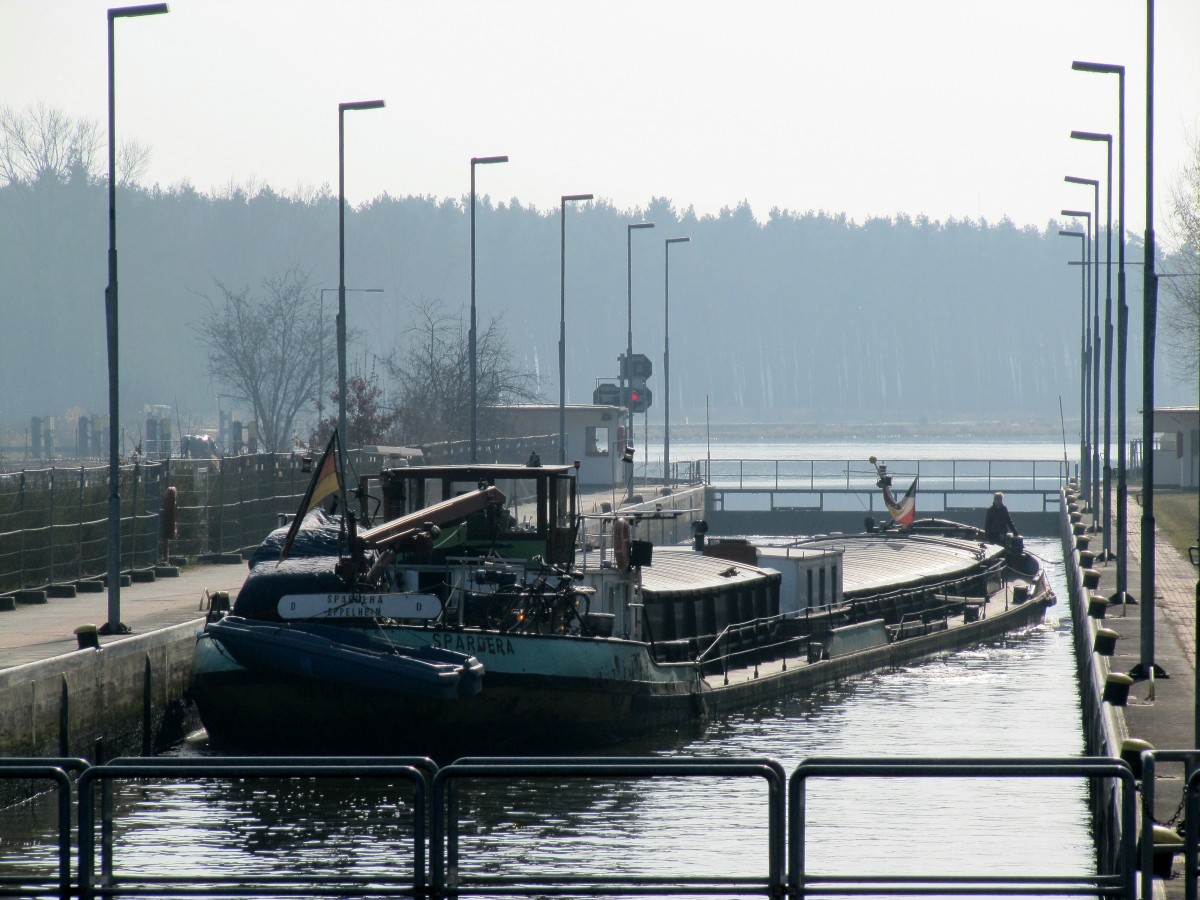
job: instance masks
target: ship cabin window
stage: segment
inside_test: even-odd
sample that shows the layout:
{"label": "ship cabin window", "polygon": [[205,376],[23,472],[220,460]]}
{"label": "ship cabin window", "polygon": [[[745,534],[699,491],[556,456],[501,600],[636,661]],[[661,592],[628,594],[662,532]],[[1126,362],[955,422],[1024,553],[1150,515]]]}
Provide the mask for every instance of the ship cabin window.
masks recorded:
{"label": "ship cabin window", "polygon": [[606,426],[587,426],[586,433],[585,452],[588,457],[604,457],[609,455],[610,439],[610,429]]}

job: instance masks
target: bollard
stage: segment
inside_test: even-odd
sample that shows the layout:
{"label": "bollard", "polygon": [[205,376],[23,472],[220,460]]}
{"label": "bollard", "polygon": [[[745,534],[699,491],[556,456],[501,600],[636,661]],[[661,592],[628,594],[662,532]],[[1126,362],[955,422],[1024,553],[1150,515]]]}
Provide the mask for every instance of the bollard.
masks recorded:
{"label": "bollard", "polygon": [[1087,589],[1092,590],[1098,587],[1101,574],[1099,571],[1091,568],[1081,568],[1084,587]]}
{"label": "bollard", "polygon": [[1142,780],[1142,768],[1141,755],[1143,751],[1156,749],[1147,741],[1136,738],[1127,738],[1122,741],[1120,754],[1120,758],[1128,764],[1137,780]]}
{"label": "bollard", "polygon": [[808,645],[808,662],[811,664],[821,661],[824,657],[824,647],[822,643],[818,642],[810,642]]}
{"label": "bollard", "polygon": [[1083,535],[1087,532],[1087,527],[1084,523],[1080,522],[1072,525],[1072,530],[1073,534],[1078,535]]}
{"label": "bollard", "polygon": [[1086,570],[1093,567],[1096,556],[1094,552],[1090,550],[1085,550],[1081,549],[1079,552],[1079,560],[1080,566]]}
{"label": "bollard", "polygon": [[1130,676],[1118,673],[1111,673],[1106,676],[1102,699],[1102,702],[1107,702],[1114,706],[1125,706],[1127,701],[1130,688],[1134,682]]}
{"label": "bollard", "polygon": [[1094,640],[1093,651],[1103,656],[1112,656],[1115,651],[1115,648],[1119,635],[1116,631],[1108,628],[1101,627],[1097,629]]}
{"label": "bollard", "polygon": [[1097,619],[1104,619],[1108,604],[1106,598],[1093,596],[1089,598],[1088,611],[1088,616]]}
{"label": "bollard", "polygon": [[1075,541],[1076,547],[1080,552],[1088,549],[1090,545],[1090,538],[1086,535],[1080,534],[1075,536]]}
{"label": "bollard", "polygon": [[93,624],[84,624],[74,629],[74,633],[76,637],[78,649],[82,650],[87,649],[100,649],[98,630],[97,626]]}
{"label": "bollard", "polygon": [[1029,586],[1022,584],[1013,585],[1012,592],[1012,600],[1014,604],[1022,604],[1028,599],[1029,593]]}

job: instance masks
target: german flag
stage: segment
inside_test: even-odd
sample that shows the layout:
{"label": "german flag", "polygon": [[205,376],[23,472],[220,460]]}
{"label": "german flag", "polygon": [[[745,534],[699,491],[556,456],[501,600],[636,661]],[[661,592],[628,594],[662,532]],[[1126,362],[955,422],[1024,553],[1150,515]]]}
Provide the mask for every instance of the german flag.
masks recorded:
{"label": "german flag", "polygon": [[324,500],[341,489],[342,482],[338,464],[339,457],[338,448],[339,435],[335,429],[317,467],[296,515],[293,519],[281,550],[279,562],[283,561],[288,553],[303,521],[307,514]]}

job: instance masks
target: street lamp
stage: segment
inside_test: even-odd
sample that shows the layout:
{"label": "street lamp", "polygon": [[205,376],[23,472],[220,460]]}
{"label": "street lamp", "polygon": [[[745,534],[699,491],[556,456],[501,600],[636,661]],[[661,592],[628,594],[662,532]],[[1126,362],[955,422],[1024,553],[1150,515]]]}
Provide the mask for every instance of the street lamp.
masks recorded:
{"label": "street lamp", "polygon": [[1071,210],[1062,210],[1060,214],[1075,217],[1086,217],[1088,221],[1088,232],[1060,230],[1059,236],[1079,236],[1082,240],[1080,261],[1081,277],[1081,383],[1080,392],[1081,412],[1080,447],[1081,453],[1082,485],[1085,497],[1090,485],[1090,477],[1087,444],[1088,435],[1087,420],[1088,403],[1087,398],[1088,365],[1087,314],[1087,252],[1091,225],[1089,213]]}
{"label": "street lamp", "polygon": [[1111,434],[1112,353],[1113,335],[1111,281],[1112,181],[1112,134],[1078,131],[1071,131],[1070,138],[1079,140],[1105,142],[1107,150],[1106,212],[1106,316],[1104,336],[1105,379],[1104,448],[1103,559],[1112,558],[1112,489]]}
{"label": "street lamp", "polygon": [[116,19],[168,13],[168,4],[161,3],[111,9],[107,10],[108,139],[109,162],[108,173],[109,224],[108,281],[105,294],[109,394],[109,480],[107,540],[107,582],[108,620],[98,631],[102,634],[129,634],[131,629],[120,621],[120,554],[121,542],[120,453],[118,351],[118,272],[116,238],[116,181],[114,25]]}
{"label": "street lamp", "polygon": [[476,282],[475,217],[476,196],[475,181],[475,167],[479,165],[507,163],[510,158],[506,155],[483,157],[472,157],[470,168],[470,311],[469,336],[470,384],[470,460],[472,464],[477,462],[477,325],[475,287]]}
{"label": "street lamp", "polygon": [[[342,288],[321,288],[320,293],[320,298],[318,331],[322,342],[318,356],[319,365],[318,382],[318,389],[316,401],[319,427],[323,414],[323,404],[322,400],[324,387],[324,334],[323,324],[324,294],[328,292],[343,290]],[[357,292],[376,293],[383,293],[383,288],[366,288],[362,289],[344,288],[345,293]],[[340,329],[340,316],[338,325]]]}
{"label": "street lamp", "polygon": [[566,366],[565,343],[565,222],[566,206],[568,202],[589,201],[593,199],[593,194],[584,194],[562,195],[561,200],[560,227],[560,328],[559,351],[559,382],[560,386],[559,411],[559,461],[561,465],[566,465],[565,392],[565,370]]}
{"label": "street lamp", "polygon": [[1126,360],[1128,311],[1126,303],[1125,280],[1124,198],[1125,194],[1125,108],[1124,97],[1125,67],[1121,65],[1075,61],[1072,65],[1073,70],[1093,73],[1118,75],[1119,94],[1118,167],[1118,272],[1117,276],[1118,296],[1117,338],[1118,366],[1117,384],[1118,400],[1117,420],[1118,434],[1117,503],[1117,592],[1110,600],[1127,601],[1127,485],[1126,460]]}
{"label": "street lamp", "polygon": [[1092,312],[1091,349],[1092,369],[1091,388],[1092,458],[1091,469],[1092,483],[1091,508],[1094,524],[1097,520],[1100,503],[1099,424],[1101,335],[1099,325],[1099,180],[1067,175],[1063,180],[1069,183],[1091,186],[1093,190],[1094,210],[1090,222],[1095,224],[1090,255],[1090,265],[1093,272],[1093,288],[1090,300]]}
{"label": "street lamp", "polygon": [[[632,355],[632,300],[631,235],[633,230],[654,228],[654,222],[627,223],[627,348],[625,362],[621,372],[622,399],[627,407],[631,407],[628,397],[632,383],[627,377],[627,371]],[[626,443],[629,447],[635,446],[633,425],[634,415],[631,408],[627,408]],[[634,467],[631,462],[627,475],[627,500],[631,500],[633,495]]]}
{"label": "street lamp", "polygon": [[663,481],[664,486],[668,486],[670,482],[669,475],[669,441],[670,407],[669,354],[669,253],[672,244],[690,242],[690,237],[665,239],[664,290],[664,364],[663,368],[664,402],[664,436]]}
{"label": "street lamp", "polygon": [[345,204],[344,181],[344,115],[346,111],[377,109],[385,107],[385,100],[372,100],[343,103],[338,105],[339,125],[339,257],[338,315],[336,332],[338,361],[338,398],[339,402],[338,429],[342,470],[345,471],[345,450],[348,439],[346,421],[346,369],[345,240],[344,216]]}

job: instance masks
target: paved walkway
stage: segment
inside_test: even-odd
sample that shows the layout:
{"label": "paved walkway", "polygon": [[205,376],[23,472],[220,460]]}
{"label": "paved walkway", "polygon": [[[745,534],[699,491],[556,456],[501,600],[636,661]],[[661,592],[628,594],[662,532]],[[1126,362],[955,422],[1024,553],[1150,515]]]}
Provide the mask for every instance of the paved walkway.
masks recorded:
{"label": "paved walkway", "polygon": [[[18,604],[15,610],[0,612],[0,669],[43,660],[77,649],[75,628],[84,624],[102,625],[108,621],[108,594],[104,593],[79,593],[75,598],[53,598],[36,605]],[[178,577],[121,587],[121,619],[136,635],[203,617],[201,603],[205,591],[227,590],[235,597],[248,572],[247,564],[205,565],[180,568]],[[100,636],[101,645],[120,640],[126,636]]]}
{"label": "paved walkway", "polygon": [[[1155,533],[1154,662],[1166,675],[1135,682],[1121,716],[1129,736],[1147,741],[1157,750],[1187,750],[1196,746],[1194,727],[1196,688],[1196,606],[1197,568],[1176,550],[1159,529]],[[1117,650],[1109,660],[1110,672],[1129,673],[1141,660],[1141,617],[1146,607],[1141,603],[1108,606],[1102,625],[1118,633]],[[1160,763],[1155,778],[1155,820],[1162,824],[1177,825],[1183,788],[1183,767],[1181,763]],[[1127,538],[1127,592],[1140,601],[1142,564],[1141,541],[1141,508],[1131,491],[1128,505]],[[1117,567],[1115,558],[1092,564],[1101,577],[1093,596],[1113,597],[1116,593]],[[1182,858],[1176,857],[1174,878],[1159,883],[1168,898],[1184,897]],[[1089,549],[1099,552],[1103,545],[1102,533],[1093,533]],[[1114,552],[1118,547],[1115,532],[1109,541]],[[1085,516],[1084,522],[1091,526],[1092,520]]]}

